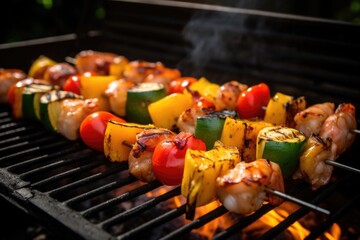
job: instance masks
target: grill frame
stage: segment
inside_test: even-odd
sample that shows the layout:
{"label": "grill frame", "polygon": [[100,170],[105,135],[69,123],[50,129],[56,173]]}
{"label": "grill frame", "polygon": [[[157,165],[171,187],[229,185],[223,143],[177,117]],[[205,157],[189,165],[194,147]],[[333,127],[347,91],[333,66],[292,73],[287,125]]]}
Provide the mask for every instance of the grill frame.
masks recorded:
{"label": "grill frame", "polygon": [[[210,5],[186,3],[180,6],[170,1],[157,1],[151,2],[126,0],[128,1],[107,1],[107,8],[114,10],[109,15],[103,32],[89,33],[81,49],[77,43],[77,34],[34,42],[4,46],[0,47],[0,51],[6,55],[18,55],[25,50],[28,55],[19,62],[10,61],[8,66],[19,66],[24,69],[28,69],[31,59],[35,59],[45,49],[58,60],[62,60],[80,50],[90,48],[96,50],[119,52],[133,59],[144,58],[155,61],[159,60],[169,66],[176,67],[180,59],[186,63],[182,65],[183,72],[217,77],[226,70],[226,77],[217,79],[222,83],[235,75],[245,79],[249,84],[268,79],[272,90],[298,95],[300,87],[306,97],[309,92],[310,103],[331,99],[336,103],[353,100],[358,107],[360,98],[352,99],[360,94],[355,86],[360,77],[355,69],[360,63],[353,59],[357,52],[349,54],[350,61],[345,59],[351,48],[347,44],[356,50],[360,49],[357,38],[350,39],[352,33],[359,30],[359,26],[331,21],[283,15],[274,15],[264,12],[256,12],[240,9],[236,14],[249,16],[249,24],[254,24],[254,19],[266,19],[273,28],[275,23],[283,21],[283,30],[295,23],[309,25],[316,23],[314,28],[309,30],[309,35],[322,26],[326,26],[324,32],[306,42],[306,35],[300,43],[308,43],[319,37],[322,42],[332,29],[338,29],[344,36],[334,36],[324,48],[335,45],[344,47],[346,51],[339,59],[330,55],[318,56],[331,66],[341,65],[333,71],[325,72],[320,71],[315,74],[309,73],[308,65],[301,65],[297,60],[289,71],[284,66],[284,62],[300,51],[289,52],[289,56],[284,55],[276,64],[267,64],[265,59],[274,59],[274,57],[263,55],[266,50],[259,52],[248,51],[256,57],[247,63],[243,57],[232,59],[234,63],[224,59],[212,58],[205,66],[200,66],[188,58],[191,53],[188,42],[177,39],[186,23],[197,10],[213,13],[219,11]],[[106,170],[98,175],[91,176],[50,191],[41,191],[37,189],[48,184],[47,180],[55,182],[67,175],[55,175],[39,182],[24,179],[30,178],[38,173],[68,164],[65,160],[57,159],[71,152],[56,152],[47,159],[50,163],[45,168],[19,174],[13,170],[25,168],[40,160],[36,159],[0,168],[0,192],[1,196],[27,213],[34,216],[50,230],[68,239],[130,239],[137,230],[145,231],[156,225],[167,221],[177,216],[183,215],[185,211],[184,206],[174,209],[136,229],[124,233],[118,236],[113,236],[101,228],[108,223],[94,224],[85,217],[102,210],[102,206],[85,211],[74,211],[72,206],[90,195],[80,195],[72,201],[60,201],[56,199],[62,192],[81,185],[93,179],[100,179],[107,174]],[[27,131],[48,135],[50,141],[53,137],[66,146],[72,145],[60,136],[46,132],[39,124],[12,120],[8,106],[1,106],[0,119],[0,145],[9,146],[4,152],[10,151],[16,145],[6,145],[10,142],[24,141],[26,149],[30,140],[38,135],[30,135],[26,138],[16,138]],[[178,10],[172,22],[166,23],[156,18],[149,18],[148,14],[143,16],[153,24],[151,31],[143,32],[149,41],[142,41],[132,35],[119,37],[119,32],[135,27],[142,31],[146,26],[139,27],[137,17],[151,10],[156,13],[161,13],[160,19],[169,18],[173,10]],[[328,186],[314,193],[307,191],[304,184],[287,193],[312,201],[316,204],[321,203],[327,195],[344,187],[349,188],[349,183],[337,183],[333,186]],[[199,227],[226,212],[222,206],[218,209],[162,237],[166,239],[185,236],[188,231]],[[261,216],[272,209],[270,205],[265,205],[253,214],[243,219],[228,230],[216,235],[213,239],[225,239],[244,227],[255,221]],[[331,223],[346,214],[360,196],[356,195],[331,215],[331,220],[321,225],[318,230],[311,233],[309,239],[319,235]],[[290,225],[291,221],[296,220],[310,211],[303,206],[286,221],[264,235],[266,237],[274,237]],[[350,72],[346,78],[349,85],[345,94],[334,91],[336,86],[344,87],[340,81],[341,77],[348,74],[341,68],[347,63],[351,63]],[[359,146],[359,140],[339,161],[359,168],[358,164],[351,161]],[[87,166],[91,169],[98,164],[106,166],[110,172],[119,166],[109,162],[101,156]],[[99,188],[99,193],[136,180],[130,177]],[[132,194],[137,195],[160,185],[155,182],[143,186]],[[335,170],[335,174],[342,179],[356,180],[358,176]],[[22,154],[45,151],[39,139],[39,142]],[[99,154],[82,146],[82,142],[77,142],[74,148],[76,152],[78,147],[99,156]],[[130,22],[118,25],[121,17],[131,17]],[[117,16],[113,15],[119,7],[130,11],[123,11],[123,15]],[[16,155],[0,157],[0,164],[7,161],[5,157],[15,159]],[[288,39],[289,35],[281,35],[279,30],[277,39]],[[2,132],[6,124],[10,124],[10,133]],[[162,201],[162,196],[153,200],[149,204],[155,204]],[[117,218],[126,218],[134,209],[120,216],[116,215]],[[329,84],[324,80],[336,71]],[[118,201],[132,197],[126,194],[120,196]],[[167,29],[173,24],[177,26],[176,31]],[[174,39],[169,45],[163,45],[167,39]],[[234,8],[221,8],[221,12],[230,11]],[[74,168],[68,175],[76,174],[76,168]],[[59,46],[67,50],[60,53]],[[155,32],[162,36],[150,36]],[[87,168],[79,167],[79,173]],[[249,33],[247,28],[241,35]],[[200,5],[209,9],[199,9]],[[115,45],[117,41],[124,44]],[[302,34],[296,33],[293,38]],[[201,71],[195,70],[199,66]],[[164,13],[164,9],[170,12]],[[335,53],[341,53],[341,49]],[[301,72],[305,69],[305,75]],[[321,64],[316,66],[325,67]],[[275,71],[280,69],[280,73]]]}

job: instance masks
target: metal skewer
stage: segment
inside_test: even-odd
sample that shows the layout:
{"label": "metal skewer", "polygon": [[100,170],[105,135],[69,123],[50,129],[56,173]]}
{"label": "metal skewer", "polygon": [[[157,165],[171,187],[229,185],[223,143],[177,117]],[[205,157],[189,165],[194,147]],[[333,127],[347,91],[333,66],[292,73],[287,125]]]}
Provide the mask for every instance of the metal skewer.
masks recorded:
{"label": "metal skewer", "polygon": [[265,188],[265,191],[269,193],[273,194],[285,199],[299,204],[300,205],[310,208],[324,214],[329,215],[330,215],[330,211],[317,206],[301,200],[297,198],[291,196],[279,191],[270,189],[269,188]]}
{"label": "metal skewer", "polygon": [[360,170],[356,168],[351,167],[337,162],[330,160],[325,160],[325,163],[331,165],[335,167],[337,167],[350,171],[354,173],[360,174]]}
{"label": "metal skewer", "polygon": [[357,134],[360,134],[360,130],[356,129],[354,129],[351,131]]}

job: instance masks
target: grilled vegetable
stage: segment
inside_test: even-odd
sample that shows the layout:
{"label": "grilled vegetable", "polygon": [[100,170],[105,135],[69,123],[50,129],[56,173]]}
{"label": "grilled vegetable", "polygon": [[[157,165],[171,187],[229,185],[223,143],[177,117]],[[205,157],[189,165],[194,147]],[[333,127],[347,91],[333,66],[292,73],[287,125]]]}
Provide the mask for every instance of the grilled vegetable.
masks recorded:
{"label": "grilled vegetable", "polygon": [[106,128],[109,120],[120,122],[126,122],[123,119],[116,116],[109,112],[103,111],[97,111],[87,116],[82,122],[79,129],[81,138],[84,143],[88,146],[96,150],[103,152],[104,150],[104,137]]}
{"label": "grilled vegetable", "polygon": [[295,129],[286,127],[277,126],[273,127],[268,127],[264,128],[259,132],[257,140],[257,144],[256,159],[262,158],[278,163],[282,171],[284,178],[287,178],[291,176],[299,166],[299,157],[305,142],[306,138],[302,133]]}
{"label": "grilled vegetable", "polygon": [[306,108],[306,102],[304,97],[300,97],[295,99],[291,96],[284,94],[280,93],[276,93],[270,100],[267,106],[265,114],[264,121],[272,123],[272,124],[280,126],[295,127],[294,117],[296,113],[301,111]]}
{"label": "grilled vegetable", "polygon": [[49,84],[32,84],[25,88],[22,93],[22,108],[23,116],[28,119],[31,120],[40,120],[40,99],[42,95],[53,90],[54,86]]}
{"label": "grilled vegetable", "polygon": [[195,133],[195,137],[202,139],[206,144],[207,149],[212,149],[216,140],[220,139],[226,117],[229,117],[234,118],[237,112],[228,110],[222,110],[224,111],[220,111],[212,112],[206,115],[198,117],[196,121]]}
{"label": "grilled vegetable", "polygon": [[109,100],[104,93],[108,86],[112,81],[116,80],[116,76],[103,76],[81,75],[80,78],[80,90],[81,94],[84,98],[85,99],[94,98],[98,98],[99,102],[99,109],[103,111],[110,111],[110,105]]}
{"label": "grilled vegetable", "polygon": [[220,85],[210,82],[209,80],[203,77],[197,81],[193,83],[189,86],[189,89],[192,91],[197,91],[203,97],[208,101],[212,102],[213,103],[214,102],[219,89],[220,89]]}
{"label": "grilled vegetable", "polygon": [[81,99],[83,97],[81,96],[70,92],[58,90],[53,90],[49,92],[42,95],[40,99],[40,119],[43,124],[44,124],[45,128],[52,131],[56,131],[58,130],[57,126],[57,122],[61,109],[61,102],[66,99],[73,98]]}
{"label": "grilled vegetable", "polygon": [[184,172],[182,181],[181,190],[183,196],[187,198],[186,215],[186,219],[193,219],[195,210],[196,207],[208,204],[216,198],[216,178],[235,166],[240,160],[239,152],[236,147],[225,147],[219,140],[214,144],[214,148],[208,151],[194,150],[188,149],[185,156]]}
{"label": "grilled vegetable", "polygon": [[57,62],[43,55],[41,55],[33,62],[29,70],[28,76],[31,77],[38,79],[44,79],[44,75],[47,69],[48,68],[56,64]]}
{"label": "grilled vegetable", "polygon": [[265,108],[270,99],[270,90],[267,84],[263,83],[252,86],[243,91],[240,95],[237,100],[237,104],[236,109],[241,119],[263,118],[265,113],[264,106]]}
{"label": "grilled vegetable", "polygon": [[193,134],[184,132],[180,132],[174,139],[167,139],[162,141],[156,145],[152,158],[152,167],[155,177],[161,182],[166,185],[175,186],[181,184],[183,176],[184,168],[184,160],[187,149],[200,150],[206,151],[206,145],[201,139],[195,138]]}
{"label": "grilled vegetable", "polygon": [[272,124],[262,121],[256,121],[233,119],[228,117],[225,121],[223,129],[220,140],[224,143],[225,146],[234,146],[238,147],[240,153],[241,159],[247,162],[255,161],[256,157],[256,147],[257,137],[260,130],[266,127],[273,126]]}
{"label": "grilled vegetable", "polygon": [[132,122],[143,124],[147,124],[152,123],[152,120],[149,113],[148,106],[152,103],[166,96],[166,91],[163,84],[155,83],[139,83],[134,86],[128,90],[127,94],[126,109],[126,117],[127,121]]}
{"label": "grilled vegetable", "polygon": [[174,93],[167,96],[155,102],[151,103],[148,107],[148,111],[152,121],[155,126],[170,129],[175,129],[177,121],[182,112],[183,112],[188,108],[190,108],[193,103],[192,96],[187,93],[181,94],[183,93]]}
{"label": "grilled vegetable", "polygon": [[107,125],[105,132],[104,141],[104,153],[107,158],[112,162],[123,161],[127,161],[132,147],[130,147],[124,144],[134,144],[136,140],[136,135],[145,129],[154,128],[155,126],[151,124],[145,125],[134,123],[126,123],[110,120]]}

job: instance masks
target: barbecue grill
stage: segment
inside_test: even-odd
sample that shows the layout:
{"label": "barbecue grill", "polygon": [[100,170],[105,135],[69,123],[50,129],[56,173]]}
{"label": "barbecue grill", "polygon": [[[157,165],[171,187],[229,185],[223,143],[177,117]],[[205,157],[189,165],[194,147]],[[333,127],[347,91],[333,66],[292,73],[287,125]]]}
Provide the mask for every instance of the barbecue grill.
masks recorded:
{"label": "barbecue grill", "polygon": [[[235,79],[250,85],[265,81],[273,92],[279,91],[296,96],[305,96],[309,104],[327,101],[336,103],[351,102],[359,109],[360,103],[360,91],[358,87],[360,63],[360,26],[343,22],[269,12],[243,9],[232,6],[160,0],[155,1],[111,0],[106,2],[107,14],[104,29],[100,31],[84,32],[15,44],[0,45],[1,67],[28,69],[31,63],[38,55],[43,54],[60,61],[84,49],[115,52],[134,60],[162,61],[166,66],[179,68],[185,76],[206,77],[212,81],[220,83]],[[0,113],[0,195],[11,204],[34,217],[52,233],[62,239],[203,239],[207,238],[197,229],[205,228],[217,220],[226,216],[232,220],[231,224],[217,227],[212,239],[227,239],[244,238],[244,229],[272,210],[273,206],[265,205],[249,216],[238,216],[228,213],[224,207],[219,206],[200,214],[192,221],[184,221],[185,206],[181,199],[179,187],[165,187],[156,181],[146,184],[129,175],[127,163],[111,163],[100,153],[88,148],[80,141],[69,141],[58,134],[49,132],[39,123],[25,120],[13,120],[8,105],[2,105]],[[304,206],[298,208],[276,225],[261,233],[261,239],[273,239],[280,236],[295,222],[311,214],[321,215],[321,220],[311,227],[306,239],[313,239],[321,236],[335,223],[339,224],[343,233],[359,238],[359,215],[359,175],[340,169],[334,169],[332,182],[313,193],[306,183],[290,180],[286,182],[287,193],[312,204],[325,207],[332,213],[328,216],[324,216]],[[336,161],[356,168],[360,167],[356,156],[360,143],[358,138],[351,148]]]}

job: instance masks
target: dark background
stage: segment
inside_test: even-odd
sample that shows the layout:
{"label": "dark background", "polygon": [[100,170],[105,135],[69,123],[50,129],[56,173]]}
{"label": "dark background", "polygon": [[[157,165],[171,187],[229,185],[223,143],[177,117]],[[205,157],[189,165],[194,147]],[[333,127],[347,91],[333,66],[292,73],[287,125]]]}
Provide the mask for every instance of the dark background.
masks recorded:
{"label": "dark background", "polygon": [[[103,19],[106,17],[105,4],[105,0],[7,0],[2,1],[1,8],[0,20],[2,24],[2,29],[0,33],[0,44],[20,41],[77,32],[102,28]],[[345,0],[339,1],[333,0],[309,1],[289,1],[251,0],[222,1],[220,5],[225,5],[244,8],[294,14],[356,23],[360,23],[360,0]],[[199,0],[190,2],[204,2],[210,4],[215,4],[220,3],[219,0]]]}

